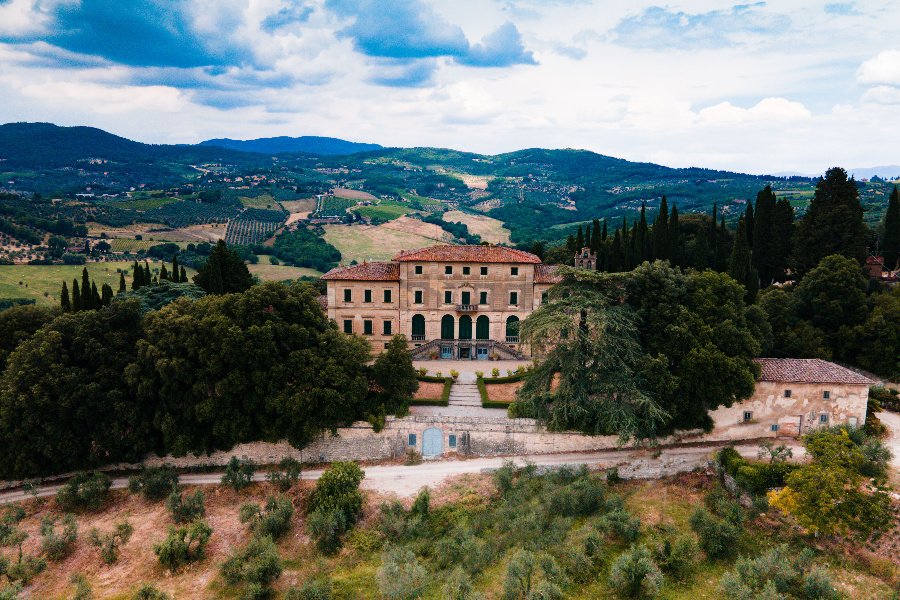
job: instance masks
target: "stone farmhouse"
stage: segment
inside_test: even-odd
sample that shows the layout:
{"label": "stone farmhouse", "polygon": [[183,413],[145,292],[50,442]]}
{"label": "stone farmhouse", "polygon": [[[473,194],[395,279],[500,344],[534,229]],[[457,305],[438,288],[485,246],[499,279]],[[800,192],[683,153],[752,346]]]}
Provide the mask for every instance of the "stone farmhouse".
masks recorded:
{"label": "stone farmhouse", "polygon": [[389,262],[370,262],[332,269],[322,277],[327,283],[327,313],[344,332],[361,334],[369,338],[376,352],[381,351],[393,335],[401,333],[411,340],[415,358],[470,359],[519,358],[529,353],[519,338],[519,324],[539,306],[547,290],[559,280],[553,267],[543,264],[536,255],[507,247],[476,245],[439,245],[400,253]]}

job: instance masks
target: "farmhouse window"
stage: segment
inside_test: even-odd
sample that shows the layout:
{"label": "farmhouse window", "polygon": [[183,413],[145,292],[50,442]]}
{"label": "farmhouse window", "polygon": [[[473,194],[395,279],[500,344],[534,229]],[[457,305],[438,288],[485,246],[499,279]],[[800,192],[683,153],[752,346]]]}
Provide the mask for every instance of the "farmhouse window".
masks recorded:
{"label": "farmhouse window", "polygon": [[414,303],[417,304],[422,304],[423,302],[423,291],[421,290],[415,290],[414,293]]}
{"label": "farmhouse window", "polygon": [[352,302],[352,290],[350,289],[345,289],[344,292],[344,302]]}
{"label": "farmhouse window", "polygon": [[512,291],[514,292],[510,292],[509,299],[509,304],[512,305],[518,305],[518,292]]}
{"label": "farmhouse window", "polygon": [[480,269],[480,275],[484,276],[488,275],[488,267],[484,266],[481,266]]}
{"label": "farmhouse window", "polygon": [[446,290],[444,293],[444,303],[447,304],[452,304],[452,291]]}
{"label": "farmhouse window", "polygon": [[364,290],[364,302],[367,303],[371,303],[372,301],[372,290],[368,289]]}
{"label": "farmhouse window", "polygon": [[364,329],[364,335],[372,335],[373,333],[373,321],[371,320],[365,320],[363,321]]}
{"label": "farmhouse window", "polygon": [[345,319],[343,322],[343,327],[344,333],[351,334],[353,333],[353,321],[350,319]]}
{"label": "farmhouse window", "polygon": [[383,322],[383,335],[391,335],[392,333],[392,322],[388,320],[387,320]]}
{"label": "farmhouse window", "polygon": [[752,420],[753,416],[753,412],[751,411],[744,411],[743,416],[743,418],[744,422],[748,422]]}
{"label": "farmhouse window", "polygon": [[829,419],[828,414],[826,413],[822,413],[819,418],[819,422],[823,424],[827,424]]}
{"label": "farmhouse window", "polygon": [[779,425],[777,424],[772,424],[770,430],[773,432],[777,432],[779,429]]}
{"label": "farmhouse window", "polygon": [[388,289],[383,291],[383,299],[384,303],[391,303],[392,301],[392,293],[390,289]]}
{"label": "farmhouse window", "polygon": [[417,444],[417,438],[416,434],[409,434],[408,437],[408,446],[415,447]]}
{"label": "farmhouse window", "polygon": [[792,396],[792,392],[790,389],[786,389],[785,391],[784,389],[784,397],[787,398],[791,398]]}
{"label": "farmhouse window", "polygon": [[448,446],[451,448],[456,448],[457,444],[457,436],[454,434],[450,434],[448,437]]}
{"label": "farmhouse window", "polygon": [[470,267],[468,266],[464,266],[463,269],[463,275],[469,275],[470,273]]}
{"label": "farmhouse window", "polygon": [[487,305],[488,303],[488,292],[486,291],[481,291],[479,294],[479,304],[483,305]]}
{"label": "farmhouse window", "polygon": [[823,399],[827,400],[830,399],[830,391],[823,391]]}
{"label": "farmhouse window", "polygon": [[511,276],[518,276],[519,274],[519,268],[517,267],[511,267]]}
{"label": "farmhouse window", "polygon": [[421,265],[416,265],[414,268],[414,273],[417,275],[421,275],[423,272],[423,266]]}
{"label": "farmhouse window", "polygon": [[452,275],[453,273],[453,267],[450,265],[446,265],[445,268],[445,275]]}

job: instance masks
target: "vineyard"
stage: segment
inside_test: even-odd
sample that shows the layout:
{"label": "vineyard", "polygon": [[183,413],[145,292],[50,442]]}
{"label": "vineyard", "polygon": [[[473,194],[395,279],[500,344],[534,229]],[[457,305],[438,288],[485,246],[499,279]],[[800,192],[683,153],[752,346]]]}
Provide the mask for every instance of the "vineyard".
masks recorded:
{"label": "vineyard", "polygon": [[145,218],[157,222],[161,222],[174,228],[184,227],[192,225],[208,223],[223,223],[238,216],[241,211],[240,205],[231,204],[209,203],[189,201],[181,201],[150,210],[145,213]]}
{"label": "vineyard", "polygon": [[357,206],[357,200],[348,199],[329,196],[322,199],[316,216],[322,217],[337,216],[341,217],[345,216],[347,208]]}
{"label": "vineyard", "polygon": [[251,208],[243,211],[238,218],[229,221],[225,236],[226,244],[244,245],[261,243],[270,237],[285,221],[285,212]]}

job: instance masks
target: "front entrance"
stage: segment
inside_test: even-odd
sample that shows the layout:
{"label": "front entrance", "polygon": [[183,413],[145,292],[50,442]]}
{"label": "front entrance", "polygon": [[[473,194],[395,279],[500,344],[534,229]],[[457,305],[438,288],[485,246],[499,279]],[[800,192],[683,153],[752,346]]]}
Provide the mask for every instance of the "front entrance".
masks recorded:
{"label": "front entrance", "polygon": [[440,359],[453,359],[453,345],[442,345],[440,349]]}
{"label": "front entrance", "polygon": [[471,359],[471,348],[467,346],[461,346],[459,350],[459,359]]}
{"label": "front entrance", "polygon": [[489,356],[487,347],[476,347],[476,358],[479,360],[488,360]]}
{"label": "front entrance", "polygon": [[441,429],[435,428],[429,428],[424,431],[423,436],[423,446],[422,455],[425,457],[432,457],[441,455],[443,447],[443,433]]}

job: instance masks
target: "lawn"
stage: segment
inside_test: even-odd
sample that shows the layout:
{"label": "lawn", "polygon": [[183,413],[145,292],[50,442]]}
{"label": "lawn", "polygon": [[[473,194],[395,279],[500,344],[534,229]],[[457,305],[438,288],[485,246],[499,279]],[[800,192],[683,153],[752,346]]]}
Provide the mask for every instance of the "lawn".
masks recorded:
{"label": "lawn", "polygon": [[313,269],[297,267],[285,265],[274,265],[270,264],[270,256],[266,255],[258,255],[259,263],[247,265],[251,274],[258,277],[263,281],[284,281],[297,279],[304,276],[319,277],[322,273]]}
{"label": "lawn", "polygon": [[281,210],[280,204],[269,194],[264,194],[254,197],[238,197],[243,206],[247,208],[253,208],[271,210]]}
{"label": "lawn", "polygon": [[360,206],[352,209],[363,217],[371,219],[377,219],[381,221],[390,221],[408,213],[412,210],[408,205],[394,202],[381,202],[380,204],[369,206]]}
{"label": "lawn", "polygon": [[[0,265],[0,298],[23,298],[34,299],[38,305],[51,306],[58,305],[62,282],[66,281],[71,289],[72,280],[77,278],[80,283],[83,266],[71,265],[50,266],[40,265]],[[115,292],[119,288],[119,270],[125,270],[130,273],[133,262],[119,261],[117,262],[87,263],[87,268],[92,280],[96,282],[99,288],[105,283],[109,284]],[[126,274],[126,280],[130,285],[130,277]]]}
{"label": "lawn", "polygon": [[466,225],[471,233],[481,236],[482,240],[492,243],[503,244],[508,244],[510,241],[510,231],[504,227],[502,222],[496,219],[483,215],[479,215],[458,211],[448,211],[443,214],[443,220],[449,222],[459,222]]}

